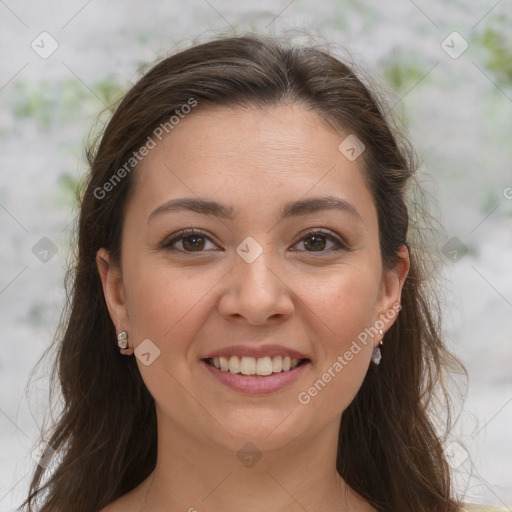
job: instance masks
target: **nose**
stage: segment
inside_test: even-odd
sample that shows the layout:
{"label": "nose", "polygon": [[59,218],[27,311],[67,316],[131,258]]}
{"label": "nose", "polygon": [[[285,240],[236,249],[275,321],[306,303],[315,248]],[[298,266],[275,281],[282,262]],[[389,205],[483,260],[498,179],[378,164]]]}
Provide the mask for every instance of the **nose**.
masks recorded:
{"label": "nose", "polygon": [[268,256],[268,251],[263,251],[256,259],[250,263],[237,255],[232,270],[228,275],[225,284],[226,288],[219,302],[219,311],[224,318],[231,320],[243,317],[250,325],[263,325],[268,322],[282,320],[291,316],[294,310],[293,293],[283,278],[283,273],[275,261]]}

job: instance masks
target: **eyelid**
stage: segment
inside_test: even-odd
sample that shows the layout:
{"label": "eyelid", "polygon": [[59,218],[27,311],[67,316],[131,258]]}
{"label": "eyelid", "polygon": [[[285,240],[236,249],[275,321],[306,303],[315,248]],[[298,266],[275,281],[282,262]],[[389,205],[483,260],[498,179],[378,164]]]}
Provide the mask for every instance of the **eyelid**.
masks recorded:
{"label": "eyelid", "polygon": [[[339,245],[338,248],[325,251],[318,251],[316,254],[327,254],[334,252],[341,251],[339,250],[349,251],[351,250],[348,243],[344,240],[340,236],[335,234],[331,231],[327,229],[323,228],[310,228],[305,230],[298,234],[299,238],[297,242],[293,244],[294,246],[301,242],[303,239],[309,235],[320,234],[331,240]],[[306,251],[298,251],[301,252],[305,252],[309,254],[315,254],[315,252],[315,251],[310,252]]]}
{"label": "eyelid", "polygon": [[[187,254],[194,254],[194,251],[184,251],[179,249],[175,249],[171,247],[175,243],[180,240],[187,237],[195,235],[201,236],[210,241],[216,245],[218,245],[206,232],[200,229],[194,228],[187,228],[171,235],[171,237],[166,237],[159,245],[159,249],[168,249]],[[196,253],[199,254],[211,251],[200,251]]]}
{"label": "eyelid", "polygon": [[[339,246],[337,248],[325,251],[318,251],[316,254],[322,255],[342,250],[346,251],[350,251],[349,244],[345,242],[342,238],[330,231],[324,228],[310,228],[299,233],[297,242],[294,243],[292,247],[296,245],[309,235],[321,234]],[[187,254],[194,254],[194,251],[185,251],[172,248],[172,245],[178,241],[189,236],[198,235],[203,237],[216,245],[218,245],[205,231],[195,228],[188,228],[171,235],[172,238],[169,237],[165,238],[159,246],[160,249],[168,249]],[[297,252],[305,252],[309,254],[315,254],[316,251],[294,251]],[[197,255],[212,251],[197,251]]]}

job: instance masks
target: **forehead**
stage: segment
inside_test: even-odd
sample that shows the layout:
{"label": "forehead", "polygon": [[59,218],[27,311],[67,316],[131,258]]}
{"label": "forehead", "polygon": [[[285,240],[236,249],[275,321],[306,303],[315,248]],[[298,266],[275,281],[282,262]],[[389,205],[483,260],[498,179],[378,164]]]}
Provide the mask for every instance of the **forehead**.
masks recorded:
{"label": "forehead", "polygon": [[350,162],[337,148],[348,134],[334,129],[313,111],[300,104],[263,108],[207,108],[194,112],[185,118],[148,153],[135,173],[135,190],[134,198],[141,208],[148,211],[171,198],[185,197],[228,197],[236,212],[256,203],[277,211],[278,205],[292,198],[301,198],[310,195],[335,195],[360,203],[363,209],[371,209],[373,201],[364,181],[362,157]]}

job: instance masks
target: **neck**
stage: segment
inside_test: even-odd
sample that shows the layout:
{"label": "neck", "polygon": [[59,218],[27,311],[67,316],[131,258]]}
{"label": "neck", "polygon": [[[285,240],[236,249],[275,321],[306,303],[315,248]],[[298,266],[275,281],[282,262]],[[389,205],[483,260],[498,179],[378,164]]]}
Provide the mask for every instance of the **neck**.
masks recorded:
{"label": "neck", "polygon": [[[294,512],[329,510],[341,512],[370,511],[374,510],[350,489],[336,471],[336,451],[339,422],[331,425],[306,442],[302,439],[294,441],[284,448],[273,447],[266,437],[247,446],[244,442],[234,443],[246,448],[229,450],[226,446],[199,440],[188,432],[164,421],[159,421],[157,463],[154,471],[145,482],[144,498],[137,512],[155,512],[177,510],[205,512],[223,510],[235,510],[275,512],[279,511]],[[256,448],[256,442],[262,449]]]}

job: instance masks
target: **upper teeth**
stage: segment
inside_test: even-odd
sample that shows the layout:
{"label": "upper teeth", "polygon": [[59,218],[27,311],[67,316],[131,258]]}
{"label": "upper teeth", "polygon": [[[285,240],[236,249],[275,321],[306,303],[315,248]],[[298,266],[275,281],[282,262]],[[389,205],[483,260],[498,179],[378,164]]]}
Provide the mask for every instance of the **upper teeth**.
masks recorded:
{"label": "upper teeth", "polygon": [[268,356],[260,358],[248,357],[244,356],[240,358],[234,355],[229,357],[213,357],[213,364],[216,368],[233,373],[241,373],[245,375],[255,375],[265,376],[284,371],[288,371],[294,368],[299,364],[300,360],[295,358],[276,356],[272,357]]}

